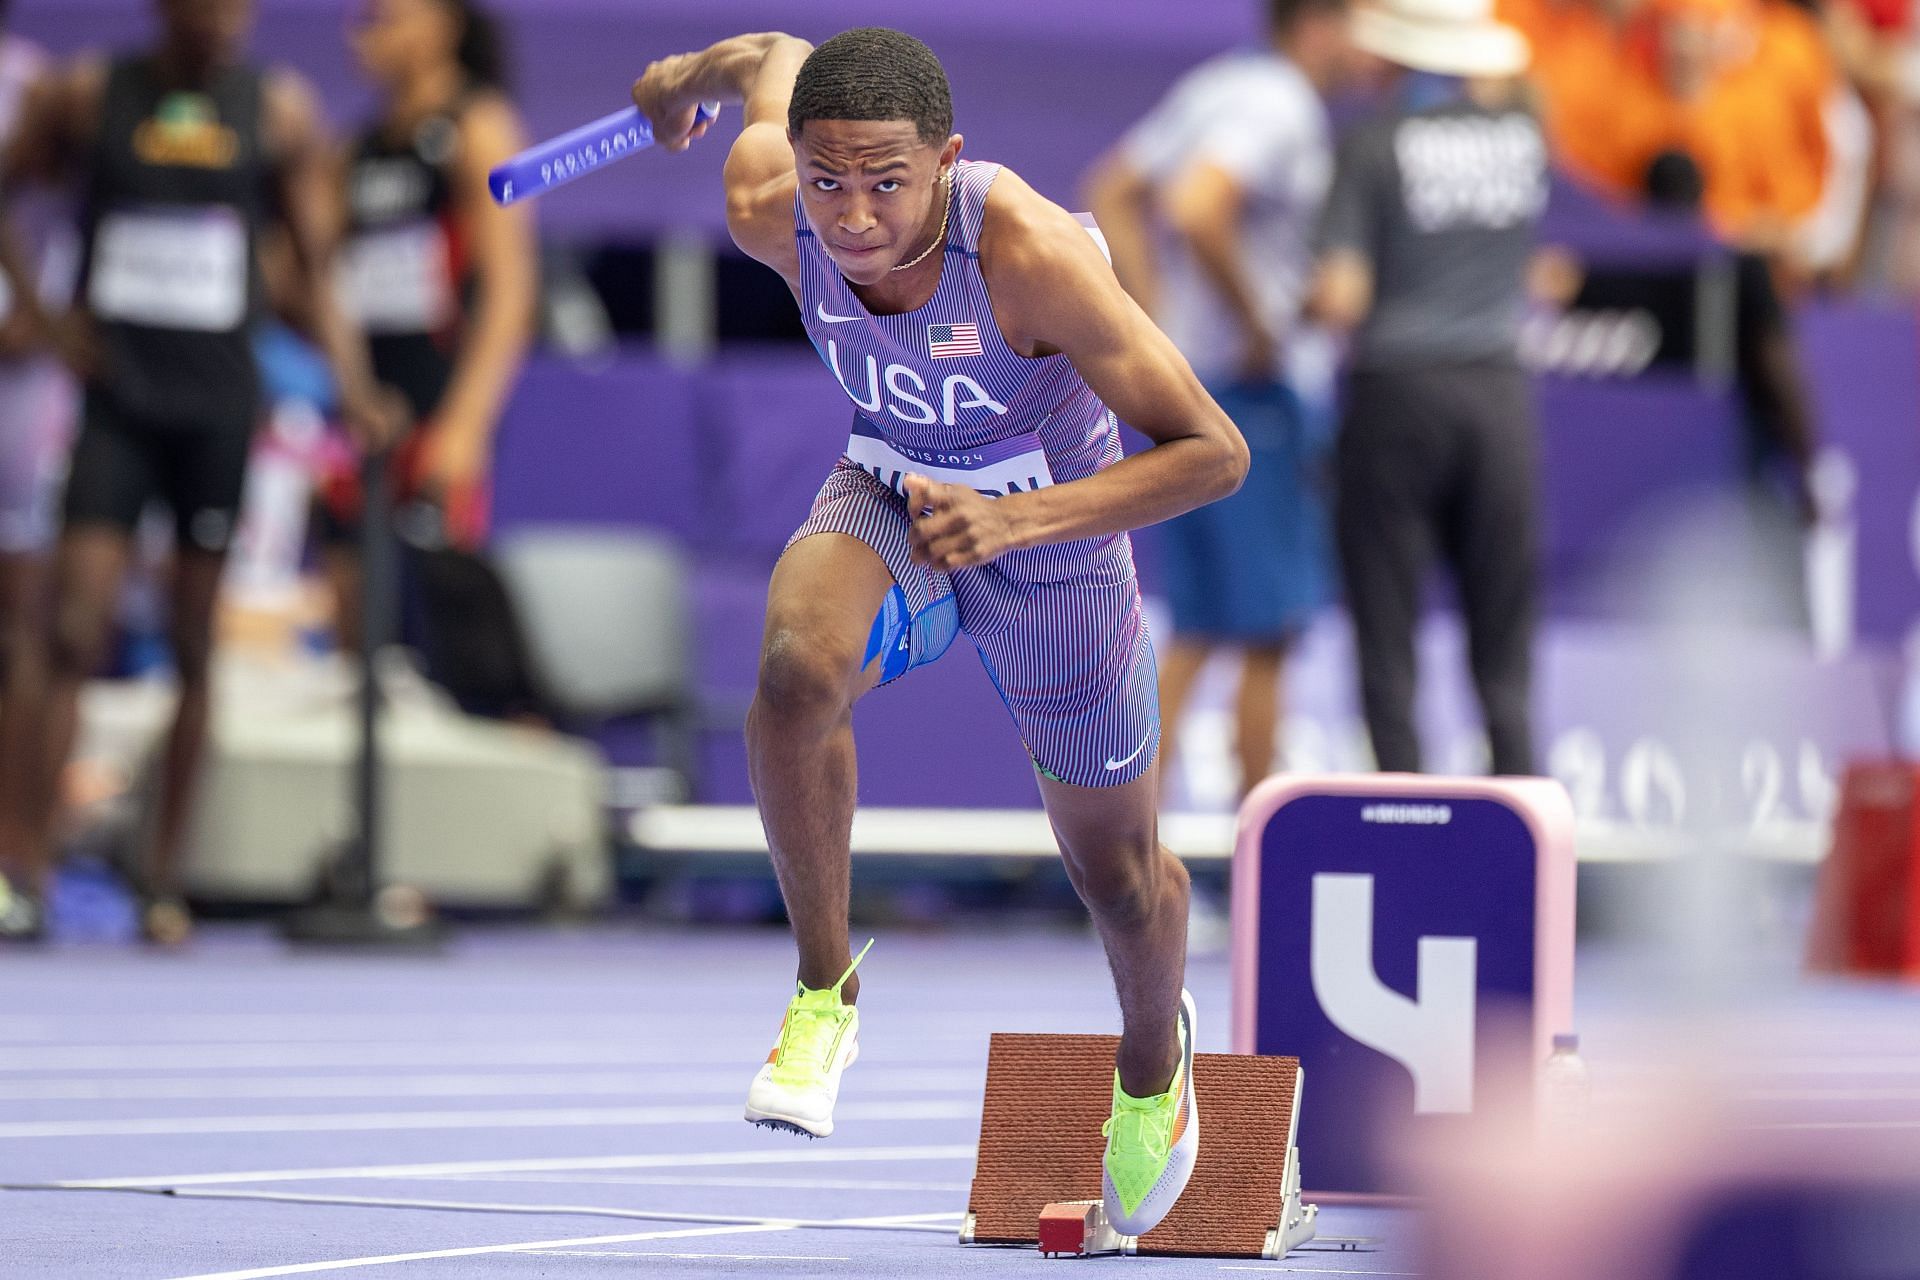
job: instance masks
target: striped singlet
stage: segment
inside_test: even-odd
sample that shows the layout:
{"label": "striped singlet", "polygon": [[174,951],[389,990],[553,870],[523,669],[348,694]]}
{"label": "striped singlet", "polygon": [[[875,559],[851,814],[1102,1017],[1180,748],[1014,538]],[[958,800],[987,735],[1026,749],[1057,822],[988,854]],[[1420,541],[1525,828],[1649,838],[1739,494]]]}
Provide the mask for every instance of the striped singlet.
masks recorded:
{"label": "striped singlet", "polygon": [[[985,202],[1000,165],[962,161],[954,166],[945,261],[937,289],[926,305],[906,314],[877,316],[868,313],[815,237],[795,197],[803,318],[811,341],[857,410],[847,457],[898,491],[903,469],[997,493],[1084,478],[1120,459],[1121,440],[1117,422],[1066,357],[1024,358],[1009,348],[998,330],[980,267],[978,246]],[[1028,580],[1053,581],[1131,559],[1128,539],[1122,534],[1013,551],[996,562],[1003,573]]]}
{"label": "striped singlet", "polygon": [[796,194],[795,220],[804,319],[810,339],[856,409],[848,445],[793,542],[820,533],[840,533],[863,541],[885,561],[898,587],[874,633],[896,608],[908,624],[897,631],[901,660],[884,668],[887,679],[938,657],[959,629],[968,633],[1044,775],[1080,786],[1109,786],[1130,781],[1150,768],[1158,738],[1157,681],[1126,533],[1013,550],[987,564],[946,574],[911,561],[902,479],[908,471],[1001,497],[1085,478],[1120,459],[1118,422],[1065,357],[1023,358],[1008,347],[995,321],[978,257],[984,206],[999,165],[962,161],[955,165],[942,273],[931,300],[908,314],[877,316],[867,311],[818,242]]}

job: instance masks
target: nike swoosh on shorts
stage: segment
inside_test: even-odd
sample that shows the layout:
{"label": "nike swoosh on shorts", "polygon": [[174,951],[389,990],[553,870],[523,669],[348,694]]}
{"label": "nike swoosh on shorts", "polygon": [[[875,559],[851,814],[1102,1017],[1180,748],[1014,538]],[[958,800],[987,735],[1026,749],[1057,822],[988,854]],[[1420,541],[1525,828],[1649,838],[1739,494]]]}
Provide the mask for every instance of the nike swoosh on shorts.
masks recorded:
{"label": "nike swoosh on shorts", "polygon": [[1138,757],[1152,740],[1153,734],[1151,729],[1146,737],[1133,753],[1121,760],[1107,759],[1104,764],[1104,768],[1109,772],[1118,770],[1125,767]]}

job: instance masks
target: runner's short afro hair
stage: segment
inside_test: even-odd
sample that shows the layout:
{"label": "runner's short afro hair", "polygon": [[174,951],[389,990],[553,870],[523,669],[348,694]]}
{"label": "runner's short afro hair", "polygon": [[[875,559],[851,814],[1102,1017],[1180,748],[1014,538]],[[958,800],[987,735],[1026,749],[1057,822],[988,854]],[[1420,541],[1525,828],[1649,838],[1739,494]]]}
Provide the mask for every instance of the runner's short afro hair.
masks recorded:
{"label": "runner's short afro hair", "polygon": [[949,81],[936,55],[920,40],[891,28],[867,27],[846,31],[819,45],[806,59],[795,81],[789,108],[789,130],[796,138],[808,120],[911,121],[922,144],[942,145],[952,132],[953,114]]}

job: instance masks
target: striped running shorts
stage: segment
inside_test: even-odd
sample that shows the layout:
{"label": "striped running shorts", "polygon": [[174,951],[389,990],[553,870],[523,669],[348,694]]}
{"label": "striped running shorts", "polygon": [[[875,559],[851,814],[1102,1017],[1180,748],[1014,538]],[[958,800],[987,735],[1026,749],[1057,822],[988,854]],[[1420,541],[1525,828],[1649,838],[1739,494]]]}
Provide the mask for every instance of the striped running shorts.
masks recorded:
{"label": "striped running shorts", "polygon": [[1014,578],[993,563],[946,573],[915,564],[910,556],[908,508],[893,489],[844,460],[826,479],[809,516],[786,545],[820,533],[841,533],[867,544],[885,562],[901,592],[909,618],[936,620],[912,638],[926,647],[899,670],[931,661],[949,644],[956,627],[937,625],[940,614],[950,610],[971,640],[1013,719],[1039,772],[1057,781],[1088,787],[1120,786],[1143,775],[1156,757],[1160,728],[1155,659],[1126,539],[1120,538],[1104,565],[1065,580],[1038,582]]}

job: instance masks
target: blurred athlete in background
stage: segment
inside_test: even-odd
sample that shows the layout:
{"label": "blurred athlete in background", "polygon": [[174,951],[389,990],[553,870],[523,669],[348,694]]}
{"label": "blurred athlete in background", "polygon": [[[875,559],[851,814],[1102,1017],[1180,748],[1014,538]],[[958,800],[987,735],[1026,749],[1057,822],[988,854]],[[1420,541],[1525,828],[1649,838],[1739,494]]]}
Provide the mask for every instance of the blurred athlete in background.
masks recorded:
{"label": "blurred athlete in background", "polygon": [[1218,56],[1189,72],[1098,166],[1089,184],[1090,201],[1122,282],[1174,341],[1246,438],[1253,458],[1246,485],[1235,495],[1167,522],[1161,539],[1176,636],[1162,665],[1163,767],[1175,761],[1175,737],[1192,685],[1215,650],[1235,650],[1243,657],[1233,736],[1240,797],[1269,774],[1273,760],[1286,653],[1332,594],[1332,555],[1324,481],[1331,349],[1325,336],[1301,331],[1298,314],[1313,266],[1309,240],[1332,174],[1332,137],[1322,96],[1335,84],[1348,53],[1346,0],[1269,0],[1267,44]]}
{"label": "blurred athlete in background", "polygon": [[[0,940],[37,940],[44,928],[40,907],[47,868],[38,853],[29,816],[38,805],[38,713],[45,683],[44,558],[54,532],[53,506],[71,432],[73,390],[71,380],[37,339],[30,309],[16,306],[4,279],[0,277]],[[46,53],[31,43],[9,34],[0,37],[0,152],[13,143],[28,96],[52,67]],[[54,280],[72,265],[70,237],[51,215],[23,220],[22,270],[50,293],[71,280]],[[0,21],[9,6],[0,1]]]}
{"label": "blurred athlete in background", "polygon": [[[354,52],[380,95],[379,114],[349,150],[343,175],[345,304],[367,331],[376,377],[405,395],[415,425],[393,453],[402,535],[414,552],[412,578],[422,590],[422,643],[430,670],[471,711],[500,715],[529,710],[534,697],[507,597],[477,554],[487,533],[493,434],[533,334],[539,255],[528,205],[502,209],[487,195],[486,172],[524,146],[520,118],[505,94],[504,56],[496,25],[472,0],[368,0],[351,35]],[[353,544],[362,502],[357,474],[345,467],[325,483],[321,530],[340,603],[343,638],[358,637],[358,558]],[[479,663],[459,659],[462,653],[480,653]]]}
{"label": "blurred athlete in background", "polygon": [[[404,417],[373,381],[363,342],[320,287],[331,267],[330,212],[336,201],[330,146],[311,89],[290,70],[260,68],[243,56],[254,15],[251,0],[157,0],[161,34],[148,52],[106,60],[86,56],[48,78],[30,100],[0,186],[35,177],[69,182],[82,204],[83,261],[79,295],[71,312],[51,317],[35,305],[33,321],[84,379],[84,414],[71,462],[53,578],[55,608],[33,856],[44,866],[54,843],[55,784],[75,742],[80,688],[106,658],[122,584],[133,556],[133,533],[150,500],[171,507],[176,555],[172,561],[170,635],[179,701],[164,751],[155,823],[144,835],[142,929],[151,941],[177,944],[191,933],[177,865],[207,734],[214,605],[240,502],[249,445],[262,406],[251,331],[265,304],[259,247],[266,230],[283,224],[314,334],[333,365],[345,418],[370,435],[398,431]],[[16,303],[33,298],[15,260],[8,269]]]}

